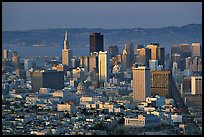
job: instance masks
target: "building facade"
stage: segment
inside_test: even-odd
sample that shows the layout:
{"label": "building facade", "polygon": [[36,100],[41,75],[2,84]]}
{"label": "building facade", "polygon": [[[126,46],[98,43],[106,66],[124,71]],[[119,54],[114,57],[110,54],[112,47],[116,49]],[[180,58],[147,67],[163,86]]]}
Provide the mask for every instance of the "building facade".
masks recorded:
{"label": "building facade", "polygon": [[202,77],[200,76],[192,76],[191,79],[191,93],[195,95],[198,94],[202,94]]}
{"label": "building facade", "polygon": [[136,68],[133,68],[133,96],[133,102],[138,102],[145,101],[146,97],[149,97],[150,95],[150,79],[151,75],[150,73],[150,69],[145,67],[140,67]]}
{"label": "building facade", "polygon": [[109,80],[109,62],[108,55],[107,51],[101,52],[103,51],[99,51],[98,61],[99,75],[99,81],[102,82],[108,82]]}
{"label": "building facade", "polygon": [[63,89],[64,87],[64,72],[60,71],[35,71],[37,72],[32,72],[32,80],[31,78],[32,91],[36,92],[39,91],[40,88],[44,88],[59,89]]}
{"label": "building facade", "polygon": [[90,55],[93,51],[94,52],[104,51],[104,47],[103,36],[101,33],[91,33],[90,38]]}
{"label": "building facade", "polygon": [[171,86],[172,76],[171,71],[159,70],[161,71],[151,71],[151,95],[155,96],[156,95],[167,97],[171,97],[171,92],[172,88]]}

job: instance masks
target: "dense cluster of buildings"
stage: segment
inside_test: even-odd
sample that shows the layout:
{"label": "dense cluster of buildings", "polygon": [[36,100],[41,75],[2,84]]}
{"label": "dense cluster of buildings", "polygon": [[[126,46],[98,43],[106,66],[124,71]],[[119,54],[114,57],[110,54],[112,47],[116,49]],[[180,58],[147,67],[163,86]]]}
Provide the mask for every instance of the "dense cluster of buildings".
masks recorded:
{"label": "dense cluster of buildings", "polygon": [[[136,47],[130,42],[126,43],[123,52],[119,53],[118,47],[114,45],[109,47],[108,51],[104,50],[103,34],[99,33],[91,33],[90,38],[90,52],[88,56],[82,56],[78,57],[74,56],[72,51],[69,46],[68,37],[68,32],[66,32],[62,52],[62,57],[33,57],[21,59],[15,50],[12,57],[9,50],[3,50],[2,67],[2,128],[3,134],[59,134],[72,135],[115,134],[114,130],[118,127],[130,127],[143,128],[164,126],[162,127],[175,126],[174,130],[172,130],[172,134],[179,134],[180,127],[184,124],[182,112],[177,108],[179,103],[175,100],[175,89],[173,89],[173,82],[178,90],[181,98],[187,107],[189,107],[190,113],[195,116],[194,120],[201,131],[202,129],[202,118],[200,114],[202,114],[202,105],[198,105],[195,109],[192,104],[199,104],[202,97],[202,55],[200,43],[186,44],[175,45],[171,47],[170,60],[169,64],[166,63],[165,56],[165,48],[160,46],[159,43],[151,43],[148,45],[137,45]],[[142,133],[133,133],[137,135]]]}

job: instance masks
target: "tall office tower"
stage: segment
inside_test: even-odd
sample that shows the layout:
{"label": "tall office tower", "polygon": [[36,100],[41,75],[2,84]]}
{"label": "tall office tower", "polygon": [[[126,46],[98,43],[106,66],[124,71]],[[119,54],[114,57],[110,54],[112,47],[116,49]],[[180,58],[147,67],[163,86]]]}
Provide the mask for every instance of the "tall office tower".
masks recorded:
{"label": "tall office tower", "polygon": [[86,72],[89,72],[89,56],[81,56],[80,59],[80,67],[84,67]]}
{"label": "tall office tower", "polygon": [[199,58],[201,55],[201,44],[199,43],[192,43],[192,57],[198,56]]}
{"label": "tall office tower", "polygon": [[151,50],[147,48],[138,48],[136,49],[135,50],[135,61],[138,65],[143,66],[145,66],[149,68],[149,61],[151,58]]}
{"label": "tall office tower", "polygon": [[129,62],[130,58],[130,57],[127,51],[126,45],[122,53],[122,65],[124,69],[125,70],[129,68],[130,68],[130,63],[129,65],[130,60]]}
{"label": "tall office tower", "polygon": [[15,68],[20,68],[20,59],[16,51],[14,51],[12,59],[12,63],[14,68],[17,69]]}
{"label": "tall office tower", "polygon": [[107,51],[101,52],[103,51],[99,51],[98,61],[99,75],[99,81],[102,82],[109,82],[109,62],[108,55]]}
{"label": "tall office tower", "polygon": [[178,45],[172,45],[171,47],[170,54],[172,55],[178,53],[176,54],[180,54],[180,46]]}
{"label": "tall office tower", "polygon": [[171,97],[172,95],[172,90],[171,92],[172,88],[171,86],[172,80],[172,76],[171,71],[160,70],[158,71],[151,71],[151,95],[157,95],[167,97]]}
{"label": "tall office tower", "polygon": [[188,57],[191,56],[192,48],[191,50],[191,45],[189,44],[180,44],[180,53],[182,58]]}
{"label": "tall office tower", "polygon": [[118,47],[116,46],[109,46],[109,56],[110,58],[115,57],[117,56],[118,52]]}
{"label": "tall office tower", "polygon": [[133,86],[133,102],[136,102],[145,101],[145,98],[149,96],[150,96],[150,80],[151,78],[150,69],[145,67],[140,67],[140,66],[137,68],[133,68],[133,84],[132,82]]}
{"label": "tall office tower", "polygon": [[173,64],[174,62],[178,62],[176,63],[179,64],[180,56],[180,46],[178,45],[172,45],[170,51],[170,60],[169,69],[172,70]]}
{"label": "tall office tower", "polygon": [[91,52],[95,52],[104,51],[104,47],[103,36],[101,33],[91,33],[90,38],[90,55],[91,53]]}
{"label": "tall office tower", "polygon": [[125,44],[126,50],[129,57],[129,62],[128,65],[129,63],[129,68],[133,65],[134,61],[134,46],[132,42],[127,42],[129,43]]}
{"label": "tall office tower", "polygon": [[202,94],[202,76],[192,76],[191,79],[191,93],[194,94]]}
{"label": "tall office tower", "polygon": [[146,46],[146,48],[150,49],[151,51],[151,60],[158,60],[158,49],[156,49],[160,46],[159,45],[158,43],[151,43],[151,44]]}
{"label": "tall office tower", "polygon": [[185,58],[185,69],[190,69],[191,59],[191,57],[187,57],[189,58]]}
{"label": "tall office tower", "polygon": [[[172,69],[172,66],[173,62],[177,62],[178,64],[178,70],[179,68],[182,72],[185,68],[185,58],[190,57],[191,57],[191,45],[187,44],[181,44],[179,45],[173,45],[171,48],[171,58],[170,69]],[[177,58],[177,61],[174,60],[175,58],[176,55],[178,57],[179,55],[179,58]]]}
{"label": "tall office tower", "polygon": [[187,93],[191,93],[191,77],[184,77],[182,82],[183,84],[183,88],[182,86],[183,90],[183,94]]}
{"label": "tall office tower", "polygon": [[64,47],[62,51],[62,64],[65,65],[69,65],[67,66],[71,67],[71,60],[73,56],[73,54],[72,50],[69,49],[68,42],[68,34],[66,30],[64,42]]}
{"label": "tall office tower", "polygon": [[3,50],[3,57],[4,59],[8,59],[9,57],[8,56],[8,52],[10,51],[6,50]]}
{"label": "tall office tower", "polygon": [[31,84],[32,86],[32,91],[37,92],[35,91],[39,91],[40,88],[46,88],[59,89],[63,89],[64,87],[64,72],[62,71],[55,71],[51,70],[53,71],[40,71],[32,72]]}
{"label": "tall office tower", "polygon": [[190,63],[190,67],[191,71],[198,71],[198,61],[199,61],[198,57],[194,57],[192,60],[191,65]]}
{"label": "tall office tower", "polygon": [[163,65],[163,68],[165,68],[165,48],[163,47],[159,47],[157,48],[158,50],[158,65]]}
{"label": "tall office tower", "polygon": [[[98,72],[98,52],[94,52],[90,54],[92,55],[89,56],[89,71],[92,71],[93,69],[97,72]],[[96,69],[94,69],[94,68],[95,68]]]}

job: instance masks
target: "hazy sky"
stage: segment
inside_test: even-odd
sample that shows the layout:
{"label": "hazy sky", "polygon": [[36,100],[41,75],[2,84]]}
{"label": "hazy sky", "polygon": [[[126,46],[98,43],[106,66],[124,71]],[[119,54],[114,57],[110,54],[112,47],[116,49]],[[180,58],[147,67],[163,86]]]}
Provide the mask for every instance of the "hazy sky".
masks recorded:
{"label": "hazy sky", "polygon": [[131,2],[133,3],[127,2],[74,2],[8,2],[2,2],[2,30],[23,30],[36,29],[59,28],[76,28],[80,27],[95,28],[139,28],[137,27],[146,28],[154,28],[170,26],[180,26],[193,23],[202,23],[202,2]]}

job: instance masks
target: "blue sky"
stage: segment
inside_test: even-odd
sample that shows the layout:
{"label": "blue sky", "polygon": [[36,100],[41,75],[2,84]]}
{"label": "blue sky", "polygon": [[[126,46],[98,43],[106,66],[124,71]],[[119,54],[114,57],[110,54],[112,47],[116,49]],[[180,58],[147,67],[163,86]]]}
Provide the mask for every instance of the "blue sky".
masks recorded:
{"label": "blue sky", "polygon": [[8,30],[23,30],[36,29],[59,28],[77,28],[81,27],[92,28],[139,28],[137,27],[146,28],[156,28],[170,26],[180,26],[189,24],[194,23],[202,23],[202,2],[2,2],[2,27],[3,31]]}

